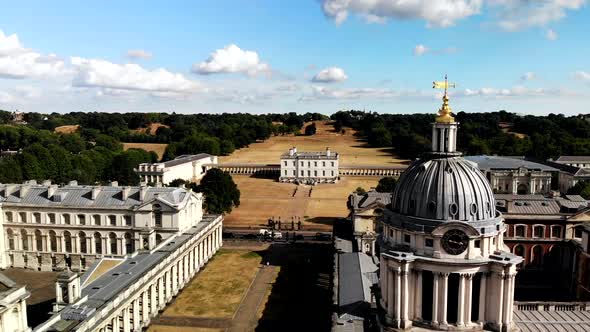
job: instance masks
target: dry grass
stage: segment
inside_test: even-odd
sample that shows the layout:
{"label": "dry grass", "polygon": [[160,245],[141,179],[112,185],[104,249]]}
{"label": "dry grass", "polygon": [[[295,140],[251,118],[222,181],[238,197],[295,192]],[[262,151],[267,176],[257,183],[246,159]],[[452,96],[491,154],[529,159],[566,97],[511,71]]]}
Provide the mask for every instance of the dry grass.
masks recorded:
{"label": "dry grass", "polygon": [[19,285],[25,285],[28,292],[31,292],[31,296],[26,301],[28,306],[48,301],[55,298],[55,282],[59,272],[54,272],[36,271],[25,269],[13,268],[9,268],[2,271],[3,274],[14,281]]}
{"label": "dry grass", "polygon": [[[280,183],[272,179],[262,179],[239,175],[234,175],[233,179],[237,183],[241,193],[240,206],[232,211],[224,220],[224,224],[229,227],[259,227],[265,225],[268,218],[280,216],[282,221],[290,222],[292,216],[300,217],[303,224],[309,227],[320,229],[330,229],[333,222],[339,218],[345,217],[349,214],[346,204],[349,194],[360,186],[367,190],[377,185],[379,177],[350,177],[342,178],[338,184],[326,184],[314,186],[299,186],[296,195],[292,197],[294,191],[297,186],[293,184]],[[307,195],[312,188],[311,198]]]}
{"label": "dry grass", "polygon": [[207,265],[183,290],[177,297],[175,301],[166,308],[161,316],[178,316],[220,318],[231,318],[238,307],[250,284],[258,271],[261,258],[257,253],[246,250],[233,250],[221,249]]}
{"label": "dry grass", "polygon": [[157,131],[160,127],[169,128],[171,128],[167,125],[165,125],[161,123],[155,122],[157,123],[151,123],[147,125],[148,126],[144,128],[140,128],[132,130],[131,131],[131,132],[141,134],[147,134],[155,136]]}
{"label": "dry grass", "polygon": [[59,126],[54,129],[55,134],[56,133],[63,134],[71,134],[76,132],[79,131],[80,127],[80,125],[65,125],[63,126]]}
{"label": "dry grass", "polygon": [[249,147],[240,149],[228,156],[219,157],[219,163],[270,163],[275,164],[279,163],[280,155],[288,151],[288,149],[294,146],[300,151],[323,151],[328,147],[340,154],[340,165],[386,165],[397,164],[403,161],[392,156],[388,149],[369,148],[366,143],[354,136],[353,130],[347,129],[345,134],[335,133],[332,126],[326,121],[316,121],[317,133],[312,136],[275,136],[263,142],[253,143]]}
{"label": "dry grass", "polygon": [[212,328],[192,327],[171,326],[157,325],[150,325],[147,330],[147,332],[221,332],[226,331],[223,329]]}
{"label": "dry grass", "polygon": [[119,259],[102,259],[100,263],[89,277],[86,282],[85,285],[87,285],[94,281],[107,272],[118,265],[123,261]]}
{"label": "dry grass", "polygon": [[155,152],[158,156],[158,159],[161,159],[166,149],[168,144],[160,143],[122,143],[123,145],[123,149],[126,150],[133,148],[137,148]]}

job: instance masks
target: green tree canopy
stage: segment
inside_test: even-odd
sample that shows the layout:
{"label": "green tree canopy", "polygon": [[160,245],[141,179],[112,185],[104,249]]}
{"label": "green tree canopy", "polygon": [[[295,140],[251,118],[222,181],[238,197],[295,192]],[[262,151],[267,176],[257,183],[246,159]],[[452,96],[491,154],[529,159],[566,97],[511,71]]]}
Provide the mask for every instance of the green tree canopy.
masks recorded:
{"label": "green tree canopy", "polygon": [[215,168],[208,170],[198,186],[193,184],[192,189],[197,192],[202,192],[205,197],[205,209],[210,213],[214,213],[218,214],[231,212],[233,207],[238,207],[240,204],[240,191],[229,173]]}
{"label": "green tree canopy", "polygon": [[392,193],[395,189],[397,182],[396,178],[390,177],[385,177],[380,179],[376,188],[377,193],[378,192],[383,192]]}

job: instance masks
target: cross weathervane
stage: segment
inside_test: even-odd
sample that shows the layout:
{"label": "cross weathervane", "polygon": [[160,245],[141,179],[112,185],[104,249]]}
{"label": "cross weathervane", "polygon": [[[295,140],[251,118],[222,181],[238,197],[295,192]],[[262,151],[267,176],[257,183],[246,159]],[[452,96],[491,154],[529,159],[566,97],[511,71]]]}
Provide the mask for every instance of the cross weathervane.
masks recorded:
{"label": "cross weathervane", "polygon": [[446,97],[448,88],[454,88],[456,87],[455,83],[449,83],[447,77],[447,75],[445,75],[445,80],[443,81],[434,81],[433,84],[433,88],[438,89],[445,89],[444,94]]}

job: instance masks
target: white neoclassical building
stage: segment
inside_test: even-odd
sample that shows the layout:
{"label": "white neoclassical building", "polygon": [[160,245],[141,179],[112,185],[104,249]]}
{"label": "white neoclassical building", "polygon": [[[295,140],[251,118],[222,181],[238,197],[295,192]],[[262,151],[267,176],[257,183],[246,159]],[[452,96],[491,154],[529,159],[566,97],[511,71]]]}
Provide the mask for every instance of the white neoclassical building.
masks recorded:
{"label": "white neoclassical building", "polygon": [[211,155],[204,153],[193,155],[182,155],[172,160],[158,163],[141,163],[135,171],[140,177],[141,181],[148,183],[154,183],[169,184],[172,180],[180,179],[191,182],[199,182],[205,174],[207,170],[212,165],[216,165],[218,161],[217,156]]}
{"label": "white neoclassical building", "polygon": [[25,286],[20,286],[0,272],[0,331],[28,332],[30,329],[27,324],[26,299],[31,295],[25,288]]}
{"label": "white neoclassical building", "polygon": [[106,257],[121,258],[147,246],[151,242],[160,243],[173,235],[188,230],[203,219],[203,195],[183,188],[138,186],[134,187],[118,186],[115,182],[108,186],[82,186],[73,181],[63,187],[48,183],[38,184],[32,181],[22,184],[0,184],[0,268],[15,267],[48,271],[69,268],[75,271],[84,271],[96,261]]}
{"label": "white neoclassical building", "polygon": [[292,182],[304,184],[331,183],[336,183],[339,178],[339,154],[330,150],[329,146],[325,152],[298,152],[296,147],[292,147],[288,152],[281,155],[280,166],[280,182]]}
{"label": "white neoclassical building", "polygon": [[442,105],[433,127],[432,152],[411,164],[400,178],[392,199],[392,208],[384,210],[380,262],[380,304],[385,312],[386,324],[397,329],[407,329],[416,326],[437,330],[467,330],[487,328],[496,331],[509,331],[514,329],[513,316],[513,305],[516,269],[522,258],[509,252],[503,242],[505,227],[502,216],[495,208],[494,194],[490,185],[475,163],[465,160],[456,150],[456,139],[458,124],[451,115],[448,98],[445,92]]}

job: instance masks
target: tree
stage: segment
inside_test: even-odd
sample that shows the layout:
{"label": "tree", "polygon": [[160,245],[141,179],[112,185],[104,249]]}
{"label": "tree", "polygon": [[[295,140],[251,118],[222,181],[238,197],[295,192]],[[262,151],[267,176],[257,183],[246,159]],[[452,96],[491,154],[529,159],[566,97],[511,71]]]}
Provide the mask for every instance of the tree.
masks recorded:
{"label": "tree", "polygon": [[205,197],[205,201],[204,206],[208,212],[218,214],[231,212],[233,207],[238,207],[240,203],[240,191],[229,173],[215,168],[208,170],[198,186],[192,184],[192,189],[197,192],[202,192]]}
{"label": "tree", "polygon": [[313,123],[305,127],[305,135],[309,136],[314,135],[315,135],[317,130],[316,127],[315,123]]}
{"label": "tree", "polygon": [[366,194],[366,190],[363,188],[359,186],[359,187],[356,188],[355,193],[359,195],[364,195]]}
{"label": "tree", "polygon": [[190,182],[183,179],[178,178],[171,181],[170,182],[167,186],[170,187],[184,187],[189,184],[190,184]]}
{"label": "tree", "polygon": [[583,197],[585,199],[590,199],[590,182],[586,181],[578,181],[575,186],[571,187],[567,192],[568,195],[579,195]]}
{"label": "tree", "polygon": [[376,189],[377,192],[383,192],[390,193],[394,191],[397,183],[396,179],[392,177],[385,177],[380,179]]}

